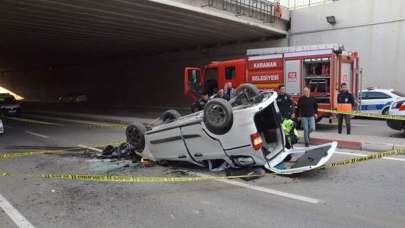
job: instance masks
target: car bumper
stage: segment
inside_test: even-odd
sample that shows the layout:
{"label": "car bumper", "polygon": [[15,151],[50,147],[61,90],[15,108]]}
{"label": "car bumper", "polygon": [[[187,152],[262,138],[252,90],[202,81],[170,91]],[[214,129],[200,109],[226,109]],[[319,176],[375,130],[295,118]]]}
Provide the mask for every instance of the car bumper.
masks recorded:
{"label": "car bumper", "polygon": [[16,109],[2,109],[2,112],[4,115],[13,116],[19,115],[21,112],[22,111],[18,108]]}

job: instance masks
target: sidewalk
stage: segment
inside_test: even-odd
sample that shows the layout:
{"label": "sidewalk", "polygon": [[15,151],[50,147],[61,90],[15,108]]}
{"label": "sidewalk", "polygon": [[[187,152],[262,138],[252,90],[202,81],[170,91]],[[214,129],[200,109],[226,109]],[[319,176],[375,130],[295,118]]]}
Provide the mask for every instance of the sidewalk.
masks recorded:
{"label": "sidewalk", "polygon": [[[325,132],[320,130],[311,134],[311,144],[320,144],[337,141],[339,148],[369,151],[379,151],[390,150],[398,148],[405,148],[405,138],[399,138],[375,136],[338,134],[339,133]],[[40,111],[31,111],[30,114],[36,114],[52,116],[72,118],[87,120],[127,124],[137,121],[145,123],[149,122],[158,117],[160,113],[143,113],[134,113],[134,116],[101,115],[97,114],[88,114],[68,112]],[[300,142],[302,141],[302,137],[300,137]],[[138,116],[140,117],[133,117]]]}

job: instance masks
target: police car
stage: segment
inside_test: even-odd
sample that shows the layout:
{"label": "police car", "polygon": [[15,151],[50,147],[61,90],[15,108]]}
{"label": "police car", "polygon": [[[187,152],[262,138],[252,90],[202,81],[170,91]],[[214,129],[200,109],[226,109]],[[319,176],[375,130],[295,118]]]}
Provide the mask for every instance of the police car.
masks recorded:
{"label": "police car", "polygon": [[399,92],[392,89],[380,89],[370,88],[366,90],[362,90],[359,97],[361,98],[360,105],[360,110],[363,112],[381,114],[388,114],[389,110],[390,107],[393,102],[403,99],[405,99],[405,94]]}
{"label": "police car", "polygon": [[[405,99],[394,102],[391,106],[389,112],[390,115],[396,116],[400,116],[405,117]],[[387,120],[387,125],[391,128],[395,130],[403,131],[403,132],[405,136],[405,121],[399,120]]]}

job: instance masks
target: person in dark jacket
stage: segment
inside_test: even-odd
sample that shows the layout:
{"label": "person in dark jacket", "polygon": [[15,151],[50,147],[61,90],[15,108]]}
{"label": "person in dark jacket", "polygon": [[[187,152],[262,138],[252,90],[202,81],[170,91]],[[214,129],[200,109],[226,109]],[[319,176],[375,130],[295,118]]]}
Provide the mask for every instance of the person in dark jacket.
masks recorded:
{"label": "person in dark jacket", "polygon": [[316,101],[315,98],[310,96],[310,90],[307,86],[303,90],[304,95],[300,97],[298,102],[297,109],[297,115],[300,120],[301,120],[302,126],[304,130],[304,138],[305,146],[308,147],[309,145],[310,133],[315,130],[315,119],[317,119],[318,106]]}
{"label": "person in dark jacket", "polygon": [[204,91],[202,94],[201,98],[197,101],[196,105],[198,109],[199,110],[203,110],[205,106],[208,102],[209,101],[209,97],[208,92]]}
{"label": "person in dark jacket", "polygon": [[[348,90],[347,84],[346,83],[342,83],[340,93],[338,94],[337,101],[338,104],[351,104],[353,109],[354,105],[355,107],[355,101],[353,96]],[[350,115],[342,114],[337,114],[338,124],[338,133],[341,134],[342,132],[343,118],[345,121],[347,133],[348,135],[351,134],[351,130]]]}
{"label": "person in dark jacket", "polygon": [[280,85],[279,88],[279,93],[277,99],[277,104],[279,108],[281,114],[284,119],[290,119],[293,109],[293,102],[290,96],[286,93],[286,89],[284,85]]}

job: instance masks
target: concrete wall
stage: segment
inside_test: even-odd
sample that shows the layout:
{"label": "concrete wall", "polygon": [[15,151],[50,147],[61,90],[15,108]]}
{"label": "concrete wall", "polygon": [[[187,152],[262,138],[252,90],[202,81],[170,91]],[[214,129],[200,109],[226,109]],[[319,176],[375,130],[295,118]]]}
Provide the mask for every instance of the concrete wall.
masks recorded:
{"label": "concrete wall", "polygon": [[206,49],[181,51],[168,53],[157,56],[149,56],[133,58],[129,57],[123,58],[92,60],[94,61],[77,60],[80,65],[66,62],[74,62],[74,59],[65,60],[65,65],[51,64],[52,60],[44,60],[45,65],[38,63],[33,66],[26,64],[15,65],[4,72],[0,74],[0,85],[5,87],[23,96],[28,100],[39,101],[55,102],[58,96],[73,92],[85,93],[93,103],[112,105],[157,106],[188,106],[191,100],[183,95],[183,71],[185,66],[202,66],[212,61],[229,59],[243,56],[248,48],[253,48],[283,46],[287,45],[287,39],[242,43],[225,46],[220,46]]}
{"label": "concrete wall", "polygon": [[[405,91],[405,48],[405,0],[341,0],[334,3],[292,11],[292,24],[289,45],[301,45],[325,43],[340,43],[344,45],[346,49],[359,52],[361,59],[361,65],[364,69],[364,78],[365,86],[376,86],[382,88],[392,88]],[[336,25],[332,26],[326,22],[326,16],[335,16],[337,21]]]}

